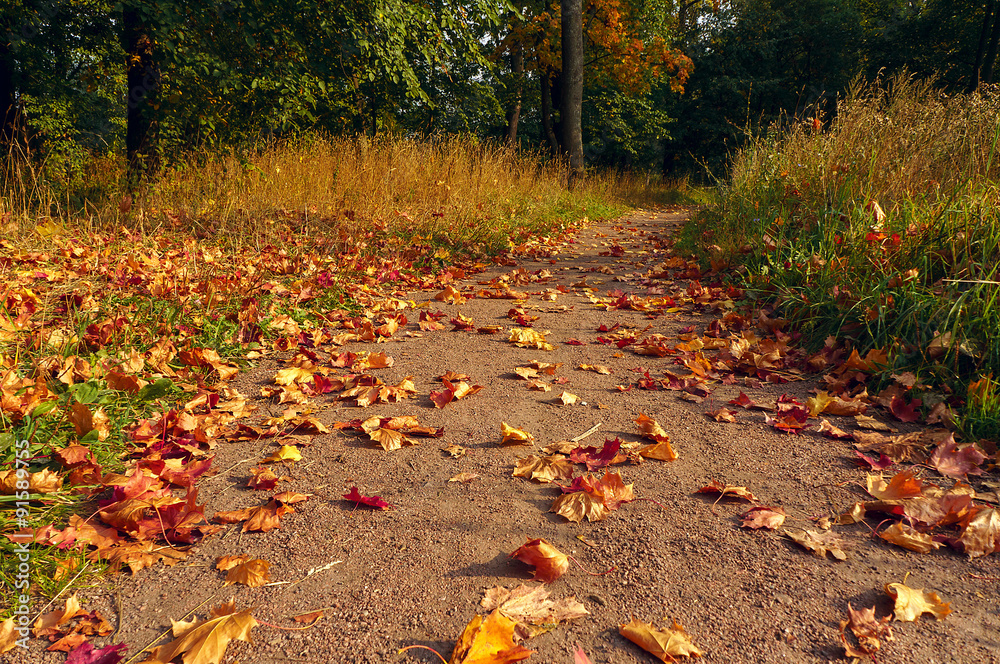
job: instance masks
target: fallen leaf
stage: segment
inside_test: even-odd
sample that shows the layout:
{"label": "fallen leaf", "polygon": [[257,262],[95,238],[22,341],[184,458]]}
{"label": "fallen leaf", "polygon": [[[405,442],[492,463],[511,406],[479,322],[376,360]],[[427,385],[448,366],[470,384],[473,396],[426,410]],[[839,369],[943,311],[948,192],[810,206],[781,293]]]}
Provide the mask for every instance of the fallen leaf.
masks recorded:
{"label": "fallen leaf", "polygon": [[569,568],[569,558],[544,539],[538,538],[529,540],[510,555],[510,556],[536,568],[531,580],[549,584],[564,574]]}
{"label": "fallen leaf", "polygon": [[752,493],[748,491],[746,487],[729,485],[713,479],[711,483],[697,490],[696,493],[715,494],[719,494],[719,498],[734,498],[746,500],[750,502],[757,502],[757,498]]}
{"label": "fallen leaf", "polygon": [[212,609],[211,618],[204,621],[172,621],[172,633],[175,639],[167,644],[153,648],[145,662],[169,662],[182,655],[184,664],[219,664],[230,641],[237,640],[251,642],[250,631],[259,624],[251,615],[251,608],[235,613],[235,602],[231,601]]}
{"label": "fallen leaf", "polygon": [[[874,606],[869,609],[855,610],[848,602],[848,619],[840,621],[839,627],[847,657],[871,658],[881,646],[881,640],[893,640],[891,627],[888,623],[890,619],[888,615],[880,619],[876,619]],[[848,641],[845,631],[848,627],[856,638],[858,643],[857,648]]]}
{"label": "fallen leaf", "polygon": [[933,539],[931,535],[919,532],[911,526],[896,522],[890,527],[878,532],[880,538],[903,548],[921,553],[927,553],[932,550],[939,548],[941,545]]}
{"label": "fallen leaf", "polygon": [[464,472],[456,475],[452,477],[447,481],[452,482],[456,482],[469,483],[476,479],[480,477],[480,475],[475,473],[468,472]]}
{"label": "fallen leaf", "polygon": [[295,446],[283,445],[268,457],[262,460],[261,463],[267,463],[289,461],[297,461],[302,459],[301,454]]}
{"label": "fallen leaf", "polygon": [[801,546],[811,552],[818,557],[824,558],[828,552],[836,559],[840,561],[846,560],[847,556],[845,552],[841,549],[841,540],[831,532],[822,533],[810,530],[806,530],[801,533],[794,533],[784,530],[784,534]]}
{"label": "fallen leaf", "polygon": [[843,439],[852,438],[851,434],[834,425],[825,419],[821,419],[820,424],[817,430],[820,433],[830,438]]}
{"label": "fallen leaf", "polygon": [[574,473],[574,465],[570,460],[560,455],[551,455],[544,457],[531,455],[517,460],[512,476],[517,477],[523,477],[543,483],[553,482],[558,479],[565,480],[571,480]]}
{"label": "fallen leaf", "polygon": [[531,328],[523,328],[515,327],[510,330],[509,341],[515,345],[521,347],[550,351],[554,350],[554,346],[545,340],[545,333],[541,333]]}
{"label": "fallen leaf", "polygon": [[602,375],[609,375],[613,372],[607,367],[602,365],[598,365],[580,364],[578,368],[581,370],[592,371]]}
{"label": "fallen leaf", "polygon": [[736,411],[731,410],[724,407],[715,410],[706,412],[705,414],[717,422],[725,422],[732,423],[736,422]]}
{"label": "fallen leaf", "polygon": [[921,495],[923,491],[923,482],[920,478],[915,476],[915,469],[909,468],[894,475],[887,485],[880,475],[867,475],[867,491],[874,497],[880,500],[901,500]]}
{"label": "fallen leaf", "polygon": [[230,566],[220,566],[220,564],[228,565],[230,561],[216,563],[219,570],[228,570],[224,585],[229,585],[238,583],[253,588],[263,586],[271,581],[268,571],[271,563],[262,559],[249,559],[236,562]]}
{"label": "fallen leaf", "polygon": [[345,500],[352,501],[359,505],[363,504],[383,510],[387,510],[391,509],[391,505],[379,496],[364,496],[360,494],[358,487],[352,486],[348,494],[344,494],[343,497]]}
{"label": "fallen leaf", "polygon": [[572,596],[558,600],[549,599],[549,590],[543,585],[530,586],[522,584],[511,590],[500,587],[495,587],[487,590],[481,604],[485,610],[497,610],[504,616],[516,622],[515,634],[521,641],[551,630],[560,623],[590,614],[588,610]]}
{"label": "fallen leaf", "polygon": [[496,609],[485,618],[477,614],[468,624],[457,642],[448,664],[508,664],[526,659],[535,652],[514,643],[513,637],[517,623],[503,615]]}
{"label": "fallen leaf", "polygon": [[523,430],[510,426],[505,422],[501,422],[502,438],[501,444],[532,444],[535,438],[529,433]]}
{"label": "fallen leaf", "polygon": [[958,541],[962,546],[964,552],[972,558],[980,557],[994,553],[1000,553],[1000,514],[994,508],[981,507],[977,510],[969,513],[960,525],[962,529]]}
{"label": "fallen leaf", "polygon": [[943,475],[955,478],[962,478],[968,475],[979,475],[984,472],[979,466],[988,457],[974,443],[959,449],[953,435],[949,435],[947,439],[939,445],[929,459],[927,463]]}
{"label": "fallen leaf", "polygon": [[863,415],[857,415],[855,418],[856,425],[862,429],[877,431],[896,431],[889,426],[869,416]]}
{"label": "fallen leaf", "polygon": [[577,404],[581,400],[578,396],[573,394],[566,391],[563,391],[558,398],[564,405],[573,405]]}
{"label": "fallen leaf", "polygon": [[587,470],[592,471],[616,463],[620,463],[626,460],[625,455],[619,453],[622,441],[618,438],[604,440],[606,441],[601,450],[593,446],[583,447],[578,447],[571,452],[570,459],[573,463],[583,463],[587,465]]}
{"label": "fallen leaf", "polygon": [[872,470],[876,470],[880,471],[884,470],[893,464],[893,460],[884,454],[880,454],[878,459],[871,458],[859,451],[855,450],[855,454],[860,465],[864,466],[866,465]]}
{"label": "fallen leaf", "polygon": [[627,625],[621,625],[619,630],[620,634],[665,663],[674,662],[676,657],[701,657],[702,652],[692,644],[689,637],[680,624],[674,621],[672,628],[661,630],[651,623],[643,623],[633,618]]}
{"label": "fallen leaf", "polygon": [[17,634],[15,632],[15,624],[13,619],[9,618],[0,623],[0,654],[5,653],[18,646]]}
{"label": "fallen leaf", "polygon": [[444,452],[453,458],[461,458],[467,455],[468,449],[462,446],[454,444],[451,444],[441,449]]}
{"label": "fallen leaf", "polygon": [[773,530],[779,527],[783,524],[786,517],[784,510],[780,507],[755,506],[743,514],[741,526],[746,528],[757,529],[764,528],[769,530]]}
{"label": "fallen leaf", "polygon": [[593,664],[581,646],[578,643],[574,652],[574,664]]}
{"label": "fallen leaf", "polygon": [[931,613],[937,620],[942,620],[952,612],[949,603],[944,603],[936,593],[923,590],[911,588],[902,583],[891,583],[885,585],[885,590],[888,595],[895,600],[894,615],[895,620],[903,622],[915,621],[924,613]]}
{"label": "fallen leaf", "polygon": [[380,428],[369,433],[369,437],[372,441],[376,442],[386,451],[392,451],[400,449],[404,446],[411,446],[419,444],[419,441],[407,435],[401,431],[385,428]]}
{"label": "fallen leaf", "polygon": [[[64,664],[119,664],[124,657],[125,652],[128,647],[125,643],[108,645],[98,649],[94,649],[94,647],[89,641],[81,645],[76,649],[70,652]],[[1,648],[0,652],[4,652]]]}

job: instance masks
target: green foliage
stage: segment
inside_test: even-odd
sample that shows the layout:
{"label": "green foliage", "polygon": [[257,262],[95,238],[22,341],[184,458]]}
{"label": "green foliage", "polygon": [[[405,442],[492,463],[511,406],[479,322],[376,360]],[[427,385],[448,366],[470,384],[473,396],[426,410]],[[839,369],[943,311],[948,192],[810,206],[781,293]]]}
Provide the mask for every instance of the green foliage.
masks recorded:
{"label": "green foliage", "polygon": [[[962,405],[969,383],[1000,374],[1000,348],[992,341],[1000,322],[1000,218],[998,214],[1000,166],[1000,96],[945,96],[902,77],[883,87],[858,87],[840,106],[840,111],[828,133],[797,126],[788,133],[761,138],[739,155],[730,181],[722,188],[719,206],[687,231],[687,246],[701,245],[721,264],[741,263],[753,296],[775,304],[815,345],[832,335],[863,353],[872,347],[888,350],[893,372],[914,370],[930,385],[925,404],[948,400],[954,406]],[[968,409],[967,429],[982,432],[985,419]],[[983,408],[994,413],[992,396]]]}

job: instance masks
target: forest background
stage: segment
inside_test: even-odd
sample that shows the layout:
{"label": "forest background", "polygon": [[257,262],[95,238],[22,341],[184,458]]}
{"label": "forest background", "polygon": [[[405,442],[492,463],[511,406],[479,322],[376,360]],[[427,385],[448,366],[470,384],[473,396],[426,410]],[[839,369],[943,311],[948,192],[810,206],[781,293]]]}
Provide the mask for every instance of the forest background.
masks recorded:
{"label": "forest background", "polygon": [[[98,0],[13,0],[0,11],[0,100],[6,146],[14,140],[39,163],[71,209],[101,196],[90,169],[94,156],[131,154],[154,166],[185,159],[195,150],[255,150],[275,139],[317,130],[336,135],[392,135],[416,138],[460,134],[560,155],[563,78],[559,2],[502,3],[489,0],[381,0],[367,4],[342,0],[109,2]],[[584,41],[583,147],[587,165],[675,175],[725,176],[727,161],[748,139],[778,124],[817,118],[828,125],[851,82],[906,71],[951,92],[969,92],[993,81],[1000,31],[997,0],[587,0],[581,4]]]}

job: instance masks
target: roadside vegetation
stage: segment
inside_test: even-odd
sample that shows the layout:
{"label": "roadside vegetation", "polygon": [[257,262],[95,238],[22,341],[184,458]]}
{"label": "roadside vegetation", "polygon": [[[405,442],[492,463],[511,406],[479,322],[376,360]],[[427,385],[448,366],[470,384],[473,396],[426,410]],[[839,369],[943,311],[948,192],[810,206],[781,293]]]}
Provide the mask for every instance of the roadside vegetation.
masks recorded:
{"label": "roadside vegetation", "polygon": [[901,75],[883,84],[856,85],[839,105],[836,117],[808,119],[754,141],[735,158],[731,178],[720,186],[719,202],[687,228],[686,246],[700,248],[706,264],[739,271],[757,305],[771,305],[815,348],[830,338],[864,355],[873,348],[887,353],[883,377],[910,371],[916,376],[913,393],[923,414],[937,420],[952,413],[960,430],[970,440],[1000,437],[1000,346],[995,342],[1000,323],[1000,187],[1000,91],[950,95]]}

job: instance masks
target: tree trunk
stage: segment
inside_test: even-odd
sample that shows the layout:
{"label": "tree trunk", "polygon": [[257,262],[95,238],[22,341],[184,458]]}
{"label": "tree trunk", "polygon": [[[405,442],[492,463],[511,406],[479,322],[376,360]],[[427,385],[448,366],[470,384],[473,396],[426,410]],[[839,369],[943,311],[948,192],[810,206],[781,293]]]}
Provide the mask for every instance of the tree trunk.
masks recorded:
{"label": "tree trunk", "polygon": [[994,68],[1000,46],[1000,7],[997,6],[996,0],[992,0],[991,4],[992,8],[993,21],[990,38],[983,60],[982,68],[981,83],[989,84],[993,82],[993,76]]}
{"label": "tree trunk", "polygon": [[134,184],[138,178],[155,170],[155,129],[153,104],[160,87],[160,69],[153,56],[153,41],[142,15],[135,4],[127,3],[123,6],[121,42],[126,55],[127,100],[126,151],[130,180]]}
{"label": "tree trunk", "polygon": [[541,120],[545,140],[549,145],[553,155],[560,155],[560,145],[556,134],[553,129],[552,118],[551,79],[551,75],[548,71],[540,72]]}
{"label": "tree trunk", "polygon": [[991,32],[991,27],[994,23],[996,18],[996,0],[987,0],[974,63],[971,77],[967,92],[971,93],[977,90],[981,82],[981,76],[986,48]]}
{"label": "tree trunk", "polygon": [[571,191],[584,174],[584,161],[582,135],[583,61],[583,19],[582,0],[561,0],[562,50],[562,70],[560,112],[562,128],[563,145],[569,160],[570,168],[568,186]]}
{"label": "tree trunk", "polygon": [[15,125],[17,112],[15,92],[13,80],[13,63],[10,48],[10,41],[6,36],[11,33],[8,24],[10,20],[0,20],[0,146],[9,147],[13,142],[16,136]]}
{"label": "tree trunk", "polygon": [[515,92],[514,101],[507,115],[507,134],[506,141],[509,146],[515,146],[517,142],[517,132],[522,103],[524,62],[523,57],[523,48],[521,44],[518,44],[512,58],[512,71],[515,78]]}

